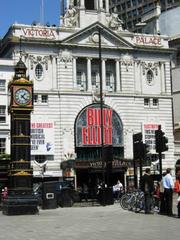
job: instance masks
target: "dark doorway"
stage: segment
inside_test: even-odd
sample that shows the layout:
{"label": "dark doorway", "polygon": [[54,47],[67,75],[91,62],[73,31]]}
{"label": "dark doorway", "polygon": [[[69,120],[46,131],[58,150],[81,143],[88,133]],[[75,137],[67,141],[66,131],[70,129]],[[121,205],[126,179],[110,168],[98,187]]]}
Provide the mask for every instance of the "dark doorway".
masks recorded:
{"label": "dark doorway", "polygon": [[[102,182],[102,171],[94,169],[78,169],[76,170],[77,180],[77,187],[82,187],[83,184],[85,184],[89,187],[92,188],[96,187],[98,183]],[[109,177],[109,186],[112,186],[116,184],[118,180],[120,180],[124,187],[124,177],[125,171],[122,169],[117,169],[112,171]]]}

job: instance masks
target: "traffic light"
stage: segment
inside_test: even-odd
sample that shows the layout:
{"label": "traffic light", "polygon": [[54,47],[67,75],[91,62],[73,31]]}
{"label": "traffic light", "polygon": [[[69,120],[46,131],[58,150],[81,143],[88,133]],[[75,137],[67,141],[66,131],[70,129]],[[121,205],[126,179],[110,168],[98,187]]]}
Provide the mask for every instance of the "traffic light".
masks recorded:
{"label": "traffic light", "polygon": [[168,145],[167,147],[168,139],[168,138],[164,136],[165,134],[161,129],[161,125],[160,127],[159,125],[158,130],[155,131],[155,137],[156,151],[157,153],[161,152],[168,151]]}
{"label": "traffic light", "polygon": [[147,159],[147,155],[149,152],[149,145],[143,143],[143,152],[142,150],[143,154],[143,157],[142,155],[143,160],[146,160]]}
{"label": "traffic light", "polygon": [[142,140],[142,133],[140,132],[141,133],[133,134],[133,151],[134,159],[140,159],[142,156],[142,145],[143,147],[142,143],[143,145]]}

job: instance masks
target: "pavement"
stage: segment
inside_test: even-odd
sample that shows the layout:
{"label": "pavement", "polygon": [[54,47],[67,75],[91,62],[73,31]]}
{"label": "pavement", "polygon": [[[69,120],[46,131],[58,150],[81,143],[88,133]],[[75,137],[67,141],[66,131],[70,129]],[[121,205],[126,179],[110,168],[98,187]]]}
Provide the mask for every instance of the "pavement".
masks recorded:
{"label": "pavement", "polygon": [[179,240],[180,235],[179,231],[180,223],[180,219],[178,218],[163,216],[156,213],[148,215],[141,213],[136,213],[123,210],[120,206],[118,202],[113,205],[105,206],[92,206],[84,207],[76,205],[70,208],[61,208],[46,210],[39,209],[39,214],[35,215],[5,216],[0,211],[0,240],[17,240],[21,239],[28,240],[83,240],[118,240],[122,239],[133,240],[153,240],[151,239],[160,240],[164,240],[168,239]]}

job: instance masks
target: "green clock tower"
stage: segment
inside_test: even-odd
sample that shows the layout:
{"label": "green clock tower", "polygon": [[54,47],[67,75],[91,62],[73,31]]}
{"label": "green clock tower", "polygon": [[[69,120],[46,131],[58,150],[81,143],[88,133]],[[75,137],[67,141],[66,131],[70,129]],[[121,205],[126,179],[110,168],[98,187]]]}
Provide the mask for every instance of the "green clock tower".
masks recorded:
{"label": "green clock tower", "polygon": [[27,79],[26,74],[26,67],[21,58],[15,67],[15,72],[14,79],[10,82],[8,87],[10,99],[9,106],[9,113],[11,117],[11,156],[9,169],[8,176],[8,198],[3,201],[3,214],[8,215],[32,214],[36,214],[38,211],[37,205],[37,201],[33,194],[33,171],[30,164],[31,156],[30,154],[31,148],[30,125],[31,121],[31,113],[33,109],[33,83]]}

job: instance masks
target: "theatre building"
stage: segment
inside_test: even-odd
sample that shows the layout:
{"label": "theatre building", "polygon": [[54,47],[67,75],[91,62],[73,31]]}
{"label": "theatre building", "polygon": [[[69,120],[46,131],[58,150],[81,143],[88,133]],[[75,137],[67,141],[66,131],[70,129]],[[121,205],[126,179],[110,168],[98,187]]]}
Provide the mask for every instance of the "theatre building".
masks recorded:
{"label": "theatre building", "polygon": [[[31,121],[31,154],[34,177],[40,179],[41,177],[55,179],[64,177],[74,177],[76,186],[91,182],[95,183],[98,179],[102,179],[103,170],[106,169],[107,162],[112,162],[112,169],[109,178],[112,185],[119,179],[126,183],[126,176],[133,175],[133,146],[132,135],[142,131],[143,137],[143,142],[149,145],[149,159],[155,161],[159,159],[155,151],[155,131],[160,124],[168,139],[169,150],[163,153],[163,169],[170,167],[174,169],[174,157],[171,76],[170,72],[172,51],[168,46],[168,39],[160,35],[145,35],[128,32],[122,25],[121,21],[116,13],[110,13],[108,1],[91,1],[81,0],[78,5],[76,1],[71,1],[64,16],[61,16],[60,25],[56,26],[13,24],[9,29],[1,42],[0,53],[1,61],[9,63],[13,75],[12,65],[16,64],[20,57],[27,67],[27,74],[34,84],[34,108]],[[0,76],[0,94],[3,100],[0,104],[0,150],[9,153],[10,140],[9,135],[10,126],[7,111],[8,106],[7,95],[7,84],[11,79],[11,74],[3,72]],[[101,151],[102,145],[108,149],[104,163],[101,158]],[[102,96],[99,95],[102,86]]]}

